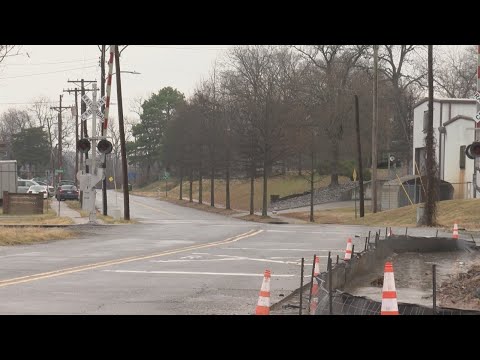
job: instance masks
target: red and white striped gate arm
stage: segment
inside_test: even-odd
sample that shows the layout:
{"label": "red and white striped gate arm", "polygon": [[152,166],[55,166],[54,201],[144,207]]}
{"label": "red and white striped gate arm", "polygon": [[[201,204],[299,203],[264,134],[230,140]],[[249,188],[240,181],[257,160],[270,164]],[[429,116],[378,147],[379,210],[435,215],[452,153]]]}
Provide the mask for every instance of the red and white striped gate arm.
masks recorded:
{"label": "red and white striped gate arm", "polygon": [[106,101],[104,114],[103,129],[104,129],[103,134],[106,135],[106,133],[108,126],[108,120],[110,104],[111,85],[112,81],[113,65],[114,57],[115,45],[110,45],[109,57],[108,66],[108,72],[106,92]]}

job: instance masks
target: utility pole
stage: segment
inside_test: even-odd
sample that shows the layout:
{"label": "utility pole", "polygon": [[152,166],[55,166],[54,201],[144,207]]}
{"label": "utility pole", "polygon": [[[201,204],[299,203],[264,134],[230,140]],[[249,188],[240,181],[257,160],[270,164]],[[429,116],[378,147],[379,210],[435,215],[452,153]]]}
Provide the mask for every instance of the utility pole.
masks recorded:
{"label": "utility pole", "polygon": [[436,166],[434,142],[433,123],[433,98],[434,94],[433,81],[433,45],[428,45],[428,120],[427,133],[425,138],[426,152],[426,163],[427,185],[427,190],[423,223],[428,226],[432,226],[436,225],[436,192],[437,170]]}
{"label": "utility pole", "polygon": [[[85,92],[89,91],[93,91],[93,89],[85,89],[85,83],[94,83],[97,81],[93,79],[93,81],[81,79],[82,80],[68,80],[67,83],[73,83],[78,86],[80,86],[81,96],[85,95]],[[78,140],[88,136],[86,125],[86,121],[81,121],[80,126],[80,135]],[[81,115],[86,111],[86,104],[81,100]],[[83,169],[83,162],[84,156],[83,152],[80,156],[80,169]],[[83,191],[80,191],[80,204],[83,209]],[[87,173],[89,172],[89,168],[87,165],[85,168]],[[77,128],[78,126],[78,107],[77,109]],[[85,153],[85,159],[88,159],[88,153]],[[77,176],[78,171],[75,175],[75,180]],[[77,97],[77,92],[75,92],[75,93]]]}
{"label": "utility pole", "polygon": [[363,171],[361,151],[361,145],[359,117],[359,111],[358,96],[354,94],[355,100],[355,120],[356,124],[357,146],[358,159],[359,175],[359,187],[360,209],[360,217],[364,217],[364,198],[363,175]]}
{"label": "utility pole", "polygon": [[64,89],[63,92],[68,92],[69,94],[74,91],[75,97],[75,111],[76,109],[75,116],[75,147],[76,151],[75,164],[75,177],[74,181],[78,188],[78,182],[76,176],[78,172],[79,168],[79,152],[76,145],[78,143],[79,139],[78,117],[78,94],[79,88],[74,88],[76,89]]}
{"label": "utility pole", "polygon": [[378,110],[378,45],[374,45],[374,66],[373,101],[373,111],[372,134],[372,212],[375,213],[377,212],[377,138]]}
{"label": "utility pole", "polygon": [[118,112],[121,149],[123,180],[124,204],[124,220],[130,220],[129,201],[128,176],[128,171],[126,154],[125,135],[123,113],[123,107],[121,87],[121,78],[119,57],[120,57],[118,46],[119,45],[115,45],[115,56],[116,70],[117,92]]}
{"label": "utility pole", "polygon": [[[96,80],[86,80],[82,79],[80,80],[70,80],[66,81],[69,83],[73,83],[78,86],[80,86],[81,96],[85,95],[85,92],[92,91],[94,90],[92,89],[85,89],[85,84],[94,83],[96,83]],[[80,132],[80,139],[83,139],[84,137],[88,137],[88,133],[86,123],[87,125],[86,120],[85,121],[81,121]],[[81,103],[81,112],[79,113],[83,114],[86,110],[86,105],[82,100]],[[83,154],[81,154],[80,159],[80,168],[84,167],[83,166]],[[85,154],[85,159],[88,159],[88,153]],[[88,174],[88,166],[86,166],[86,171]]]}
{"label": "utility pole", "polygon": [[[71,108],[69,107],[62,106],[62,99],[63,95],[59,95],[59,107],[49,107],[59,112],[58,117],[58,165],[58,169],[62,169],[62,111],[63,109],[67,109]],[[57,183],[59,186],[61,179],[61,174],[59,171],[58,176]]]}
{"label": "utility pole", "polygon": [[[101,89],[101,98],[103,98],[105,94],[105,55],[106,49],[105,45],[101,45],[101,84],[100,82]],[[102,181],[102,194],[103,214],[105,216],[107,216],[107,181],[106,175]],[[103,136],[106,132],[103,125],[101,128],[101,136]],[[106,154],[104,157],[104,161],[103,165],[106,171]],[[105,110],[105,105],[102,105],[101,110],[103,114]]]}

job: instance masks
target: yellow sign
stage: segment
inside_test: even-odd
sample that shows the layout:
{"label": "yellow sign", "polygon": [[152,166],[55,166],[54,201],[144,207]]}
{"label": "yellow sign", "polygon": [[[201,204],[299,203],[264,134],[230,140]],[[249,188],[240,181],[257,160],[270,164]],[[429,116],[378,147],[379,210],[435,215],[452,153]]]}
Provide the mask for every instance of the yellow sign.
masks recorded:
{"label": "yellow sign", "polygon": [[353,181],[356,181],[357,180],[357,176],[356,169],[354,168],[352,176],[353,177]]}
{"label": "yellow sign", "polygon": [[109,178],[110,183],[111,182],[113,181],[113,177],[111,175]]}

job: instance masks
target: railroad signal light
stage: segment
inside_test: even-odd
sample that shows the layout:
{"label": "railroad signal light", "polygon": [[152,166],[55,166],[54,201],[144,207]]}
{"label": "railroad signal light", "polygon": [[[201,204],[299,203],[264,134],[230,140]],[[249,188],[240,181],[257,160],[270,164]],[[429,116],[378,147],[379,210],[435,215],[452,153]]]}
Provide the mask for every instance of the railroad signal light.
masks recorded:
{"label": "railroad signal light", "polygon": [[105,139],[103,139],[98,142],[97,147],[98,151],[103,154],[108,154],[112,152],[113,148],[112,143],[109,141]]}
{"label": "railroad signal light", "polygon": [[91,146],[90,141],[87,139],[82,139],[77,142],[77,147],[78,151],[82,153],[86,153],[90,150]]}

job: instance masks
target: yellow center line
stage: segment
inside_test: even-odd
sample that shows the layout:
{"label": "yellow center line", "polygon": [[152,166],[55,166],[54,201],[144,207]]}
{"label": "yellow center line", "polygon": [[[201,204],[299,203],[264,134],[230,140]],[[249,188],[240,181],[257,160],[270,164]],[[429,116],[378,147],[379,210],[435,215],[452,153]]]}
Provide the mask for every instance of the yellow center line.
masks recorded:
{"label": "yellow center line", "polygon": [[130,199],[130,202],[135,203],[133,204],[139,205],[146,208],[153,210],[166,215],[170,215],[175,217],[179,217],[174,214],[164,210],[161,210],[157,208],[147,205],[144,204],[134,200]]}
{"label": "yellow center line", "polygon": [[134,261],[149,259],[157,257],[165,256],[188,251],[233,243],[242,239],[254,236],[264,231],[262,230],[256,230],[253,229],[248,232],[231,237],[224,240],[203,244],[189,246],[173,250],[169,250],[150,255],[134,256],[120,259],[116,259],[90,264],[73,267],[35,274],[4,280],[0,280],[0,287],[2,287],[53,277],[104,267],[126,263]]}

